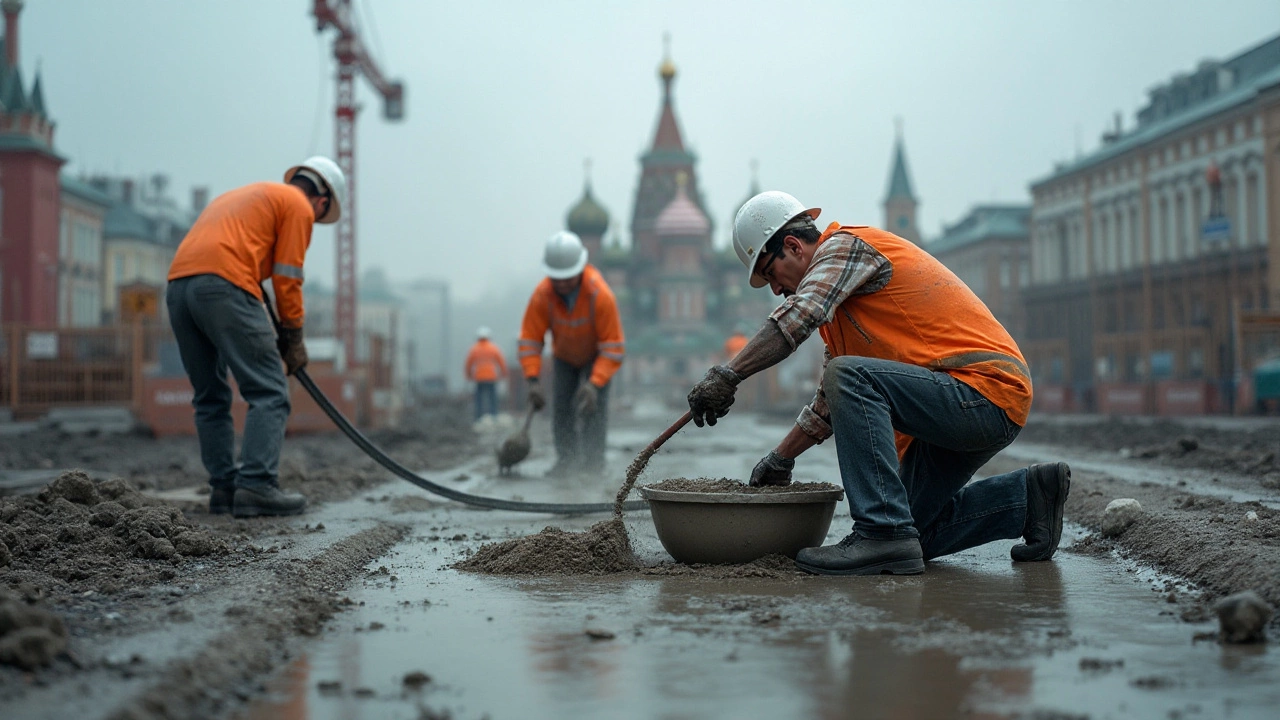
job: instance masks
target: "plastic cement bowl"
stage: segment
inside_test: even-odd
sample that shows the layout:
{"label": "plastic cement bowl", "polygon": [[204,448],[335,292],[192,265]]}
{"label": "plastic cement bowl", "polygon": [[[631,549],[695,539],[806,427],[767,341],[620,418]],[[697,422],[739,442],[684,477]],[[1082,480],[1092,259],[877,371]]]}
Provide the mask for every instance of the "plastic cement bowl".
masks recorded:
{"label": "plastic cement bowl", "polygon": [[652,518],[661,544],[680,563],[725,564],[747,563],[769,554],[782,554],[794,558],[800,549],[821,545],[828,531],[836,504],[844,496],[841,489],[759,494],[686,492],[653,489],[641,486],[640,493],[649,503]]}

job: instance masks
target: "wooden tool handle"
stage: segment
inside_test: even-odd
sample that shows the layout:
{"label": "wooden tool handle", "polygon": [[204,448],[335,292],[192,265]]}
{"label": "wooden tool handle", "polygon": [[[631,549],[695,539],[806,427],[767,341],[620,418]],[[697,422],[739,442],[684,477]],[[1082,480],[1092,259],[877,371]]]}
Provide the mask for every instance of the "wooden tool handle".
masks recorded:
{"label": "wooden tool handle", "polygon": [[645,448],[651,454],[656,453],[657,450],[678,431],[691,421],[692,415],[691,411],[687,411],[681,417],[666,430],[656,438]]}

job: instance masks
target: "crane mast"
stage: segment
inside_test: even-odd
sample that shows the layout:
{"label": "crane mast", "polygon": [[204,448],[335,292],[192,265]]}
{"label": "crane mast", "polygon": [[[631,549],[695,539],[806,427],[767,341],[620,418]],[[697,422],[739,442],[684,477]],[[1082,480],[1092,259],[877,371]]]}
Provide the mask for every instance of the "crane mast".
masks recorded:
{"label": "crane mast", "polygon": [[355,81],[357,75],[363,75],[383,99],[383,119],[394,121],[404,119],[404,87],[402,82],[388,80],[368,53],[352,20],[351,0],[314,0],[313,12],[318,34],[331,27],[337,31],[333,46],[333,53],[337,64],[335,106],[335,160],[346,175],[349,196],[336,229],[336,261],[335,334],[342,344],[348,363],[354,363],[356,358],[357,316],[356,235],[357,195],[355,125],[358,108],[355,99]]}

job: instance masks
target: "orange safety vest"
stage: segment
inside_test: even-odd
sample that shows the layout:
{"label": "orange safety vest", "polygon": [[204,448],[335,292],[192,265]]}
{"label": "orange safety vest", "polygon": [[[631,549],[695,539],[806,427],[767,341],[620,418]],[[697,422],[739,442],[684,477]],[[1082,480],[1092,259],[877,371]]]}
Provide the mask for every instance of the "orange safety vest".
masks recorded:
{"label": "orange safety vest", "polygon": [[736,333],[727,339],[724,345],[724,353],[726,357],[726,361],[734,358],[748,343],[748,339],[743,333]]}
{"label": "orange safety vest", "polygon": [[[976,390],[1006,413],[1012,422],[1025,426],[1032,401],[1032,384],[1027,364],[1014,340],[985,305],[955,274],[918,246],[891,233],[866,226],[842,226],[833,222],[819,238],[819,245],[838,232],[857,236],[887,257],[893,267],[892,279],[883,289],[869,294],[850,296],[836,311],[833,320],[818,329],[832,357],[852,355],[884,359],[919,366],[946,373]],[[906,450],[902,435],[898,440],[900,454]]]}
{"label": "orange safety vest", "polygon": [[201,213],[177,249],[171,264],[168,281],[203,274],[218,275],[262,301],[261,282],[272,278],[277,313],[284,327],[301,328],[305,317],[302,292],[304,259],[311,240],[315,213],[300,188],[280,183],[260,182],[229,191],[214,199]]}
{"label": "orange safety vest", "polygon": [[472,347],[468,354],[466,361],[466,375],[469,380],[480,382],[494,382],[505,376],[507,372],[506,362],[500,349],[488,339],[479,339]]}
{"label": "orange safety vest", "polygon": [[519,342],[519,358],[525,377],[540,376],[545,333],[549,330],[552,335],[552,355],[580,369],[593,362],[590,382],[599,387],[607,383],[620,367],[625,355],[624,334],[614,294],[596,268],[589,263],[584,269],[582,281],[572,310],[555,291],[549,278],[544,278],[536,287],[530,299],[523,319]]}

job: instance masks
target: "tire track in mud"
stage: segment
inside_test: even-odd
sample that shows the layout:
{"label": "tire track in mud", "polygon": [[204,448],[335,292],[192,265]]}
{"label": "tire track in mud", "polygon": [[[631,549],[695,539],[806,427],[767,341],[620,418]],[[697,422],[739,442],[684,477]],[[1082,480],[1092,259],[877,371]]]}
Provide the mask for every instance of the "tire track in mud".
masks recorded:
{"label": "tire track in mud", "polygon": [[380,524],[340,540],[310,559],[280,562],[245,604],[237,604],[225,612],[229,627],[192,656],[171,664],[159,681],[107,716],[116,720],[177,720],[182,718],[223,716],[243,705],[290,656],[300,638],[320,634],[324,623],[351,601],[339,595],[367,566],[404,538],[409,528],[400,525]]}

